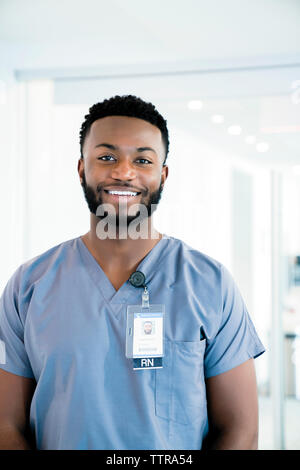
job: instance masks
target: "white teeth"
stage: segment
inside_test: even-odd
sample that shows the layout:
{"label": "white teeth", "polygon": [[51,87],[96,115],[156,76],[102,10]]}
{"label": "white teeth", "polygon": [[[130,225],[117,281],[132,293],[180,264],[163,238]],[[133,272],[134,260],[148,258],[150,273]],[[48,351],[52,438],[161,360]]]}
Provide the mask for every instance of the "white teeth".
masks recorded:
{"label": "white teeth", "polygon": [[134,196],[138,194],[137,192],[125,191],[119,191],[113,190],[109,190],[108,192],[109,194],[125,196]]}

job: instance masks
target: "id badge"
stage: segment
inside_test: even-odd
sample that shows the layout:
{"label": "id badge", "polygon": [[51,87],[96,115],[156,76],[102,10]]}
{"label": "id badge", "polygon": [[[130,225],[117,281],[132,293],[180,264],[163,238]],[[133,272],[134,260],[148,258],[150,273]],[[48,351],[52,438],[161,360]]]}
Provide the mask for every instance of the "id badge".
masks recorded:
{"label": "id badge", "polygon": [[163,304],[158,305],[150,305],[146,308],[141,305],[127,305],[126,348],[126,358],[133,358],[133,369],[153,369],[162,368],[162,359],[164,355],[164,345],[163,341],[164,331],[164,321],[165,309]]}

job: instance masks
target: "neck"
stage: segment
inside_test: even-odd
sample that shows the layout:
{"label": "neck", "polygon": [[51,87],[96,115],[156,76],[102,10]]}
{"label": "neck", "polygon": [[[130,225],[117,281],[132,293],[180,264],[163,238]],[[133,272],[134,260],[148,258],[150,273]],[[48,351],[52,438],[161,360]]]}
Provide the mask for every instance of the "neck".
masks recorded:
{"label": "neck", "polygon": [[152,216],[148,218],[148,237],[133,239],[127,234],[127,238],[120,238],[117,233],[115,238],[110,238],[100,239],[97,235],[96,227],[100,219],[93,214],[90,215],[90,231],[81,237],[84,243],[101,266],[103,268],[107,268],[108,270],[112,270],[116,267],[125,266],[128,271],[136,268],[136,267],[147,254],[161,239],[164,236],[156,230],[153,226]]}

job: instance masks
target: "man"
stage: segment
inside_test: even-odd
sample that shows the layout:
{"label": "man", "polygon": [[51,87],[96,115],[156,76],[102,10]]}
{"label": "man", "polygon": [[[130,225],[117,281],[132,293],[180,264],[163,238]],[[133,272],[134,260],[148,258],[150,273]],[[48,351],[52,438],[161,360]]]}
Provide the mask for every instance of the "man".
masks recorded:
{"label": "man", "polygon": [[[229,272],[217,261],[193,249],[178,239],[159,233],[153,226],[152,217],[168,175],[167,159],[169,144],[166,122],[153,105],[131,95],[114,97],[91,107],[80,131],[81,157],[78,162],[78,173],[90,211],[90,231],[84,235],[60,244],[20,266],[9,281],[1,298],[0,311],[0,338],[5,345],[6,359],[0,366],[0,449],[27,449],[33,446],[39,449],[191,449],[257,449],[258,419],[256,380],[253,359],[264,351],[239,292]],[[126,348],[135,337],[128,327],[127,306],[137,306],[139,312],[152,312],[142,321],[151,321],[156,314],[156,338],[161,330],[163,348],[158,368],[152,367],[155,361],[146,354],[141,367],[134,367],[136,358]],[[144,280],[136,284],[131,279],[144,275]]]}
{"label": "man", "polygon": [[151,335],[152,333],[152,322],[150,321],[145,321],[144,324],[144,334],[147,335]]}

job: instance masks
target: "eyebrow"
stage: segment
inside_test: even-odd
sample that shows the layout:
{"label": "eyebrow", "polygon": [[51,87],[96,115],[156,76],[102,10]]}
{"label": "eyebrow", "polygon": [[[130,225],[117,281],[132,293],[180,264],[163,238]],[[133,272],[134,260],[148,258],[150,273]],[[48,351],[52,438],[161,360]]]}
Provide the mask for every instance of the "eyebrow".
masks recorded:
{"label": "eyebrow", "polygon": [[[101,143],[96,145],[95,148],[104,147],[113,150],[119,150],[119,147],[108,143]],[[155,153],[156,155],[156,151],[153,148],[149,147],[138,147],[140,148],[136,148],[137,153],[138,152],[151,151]]]}

